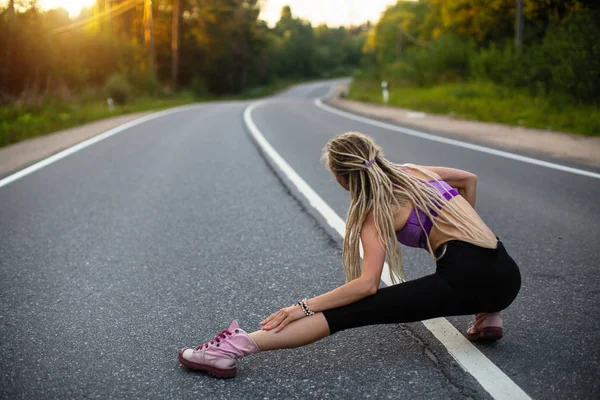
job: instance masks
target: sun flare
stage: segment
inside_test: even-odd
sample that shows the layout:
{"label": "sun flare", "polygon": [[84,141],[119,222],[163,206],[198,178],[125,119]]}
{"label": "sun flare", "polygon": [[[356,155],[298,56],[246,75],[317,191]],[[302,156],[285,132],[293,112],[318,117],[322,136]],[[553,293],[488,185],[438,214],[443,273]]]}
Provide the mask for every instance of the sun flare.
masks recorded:
{"label": "sun flare", "polygon": [[39,3],[42,8],[46,9],[63,8],[69,13],[70,17],[77,17],[82,9],[85,8],[90,7],[94,4],[95,0],[40,0]]}

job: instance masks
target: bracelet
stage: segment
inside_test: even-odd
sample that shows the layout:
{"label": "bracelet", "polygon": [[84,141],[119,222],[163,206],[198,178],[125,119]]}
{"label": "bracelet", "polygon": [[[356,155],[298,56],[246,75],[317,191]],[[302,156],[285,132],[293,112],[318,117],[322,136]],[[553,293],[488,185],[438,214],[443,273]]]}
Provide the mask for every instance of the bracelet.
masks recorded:
{"label": "bracelet", "polygon": [[311,310],[310,309],[307,303],[307,299],[305,298],[303,299],[297,303],[302,309],[306,316],[310,316],[314,315],[314,312]]}

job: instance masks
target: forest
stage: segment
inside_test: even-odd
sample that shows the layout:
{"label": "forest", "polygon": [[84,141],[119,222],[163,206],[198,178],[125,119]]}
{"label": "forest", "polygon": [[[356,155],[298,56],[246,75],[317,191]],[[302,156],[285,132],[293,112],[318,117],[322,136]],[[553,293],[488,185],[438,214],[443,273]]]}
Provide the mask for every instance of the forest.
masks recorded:
{"label": "forest", "polygon": [[[516,0],[440,0],[400,1],[384,10],[379,20],[349,27],[312,26],[311,22],[295,17],[289,5],[283,8],[275,27],[260,19],[260,1],[256,0],[99,0],[73,20],[64,9],[41,10],[33,0],[10,0],[0,12],[0,147],[29,137],[107,116],[106,97],[114,99],[117,114],[218,98],[256,97],[266,95],[292,82],[353,75],[354,80],[348,96],[361,101],[380,102],[380,81],[387,80],[391,88],[390,104],[471,118],[540,127],[551,126],[573,132],[598,135],[600,88],[600,19],[597,2],[577,0],[525,0],[520,14]],[[498,108],[521,108],[526,115],[507,115]],[[565,110],[551,120],[544,117],[558,109]],[[515,24],[522,14],[521,33]],[[499,99],[503,101],[500,107],[490,107]],[[592,116],[583,122],[579,113]]]}
{"label": "forest", "polygon": [[312,26],[310,22],[295,17],[289,7],[284,7],[278,22],[272,28],[259,18],[260,10],[258,0],[98,0],[93,8],[86,9],[73,21],[64,9],[42,10],[35,3],[12,1],[0,12],[0,146],[44,133],[107,116],[105,100],[108,96],[117,104],[113,114],[166,107],[194,101],[238,97],[258,97],[282,88],[289,83],[349,74],[361,64],[363,47],[370,25],[347,27]]}
{"label": "forest", "polygon": [[[3,60],[0,78],[0,87],[4,100],[27,93],[81,92],[90,87],[101,87],[111,80],[131,85],[131,89],[153,92],[166,88],[190,87],[216,94],[233,94],[242,92],[249,87],[267,84],[278,78],[313,78],[348,73],[348,67],[359,66],[368,27],[330,28],[324,25],[314,27],[308,22],[294,17],[289,7],[282,8],[280,21],[271,29],[259,17],[258,0],[156,0],[151,2],[142,0],[98,0],[96,7],[86,10],[74,21],[70,20],[66,10],[59,9],[43,12],[34,5],[17,12],[14,6],[3,11],[0,28],[0,50]],[[107,5],[111,5],[110,12],[106,12]]]}
{"label": "forest", "polygon": [[[386,10],[370,31],[363,49],[363,69],[355,75],[350,97],[361,101],[381,102],[380,81],[389,81],[391,104],[403,107],[467,118],[593,135],[600,134],[600,24],[599,2],[594,1],[562,0],[522,0],[522,9],[518,12],[518,0],[420,0],[416,2],[399,2]],[[517,29],[517,18],[520,14],[521,30]]]}

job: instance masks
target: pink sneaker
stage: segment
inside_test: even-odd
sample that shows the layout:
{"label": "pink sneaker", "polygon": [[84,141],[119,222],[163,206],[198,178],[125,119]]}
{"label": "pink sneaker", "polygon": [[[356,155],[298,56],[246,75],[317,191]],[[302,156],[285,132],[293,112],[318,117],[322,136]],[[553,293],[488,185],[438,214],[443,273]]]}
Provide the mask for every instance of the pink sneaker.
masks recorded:
{"label": "pink sneaker", "polygon": [[256,343],[244,330],[240,329],[237,321],[233,320],[228,329],[224,330],[209,342],[204,343],[194,348],[184,348],[179,350],[178,357],[181,364],[188,368],[206,372],[210,375],[220,378],[226,378],[235,377],[237,372],[236,368],[238,359],[250,354],[258,353],[260,349]]}
{"label": "pink sneaker", "polygon": [[499,311],[494,313],[480,313],[476,315],[476,318],[473,324],[467,331],[466,338],[472,341],[480,340],[481,341],[493,341],[501,339],[503,335],[503,322]]}

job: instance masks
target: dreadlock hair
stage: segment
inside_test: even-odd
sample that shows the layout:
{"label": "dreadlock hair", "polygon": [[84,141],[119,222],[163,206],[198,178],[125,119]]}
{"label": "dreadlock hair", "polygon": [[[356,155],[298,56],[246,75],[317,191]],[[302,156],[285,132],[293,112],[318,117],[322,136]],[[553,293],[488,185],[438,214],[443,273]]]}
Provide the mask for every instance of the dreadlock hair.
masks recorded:
{"label": "dreadlock hair", "polygon": [[[460,234],[458,238],[483,247],[493,248],[489,234],[465,209],[455,202],[449,202],[428,182],[405,172],[402,168],[386,159],[381,148],[368,136],[357,132],[348,132],[331,139],[324,148],[322,157],[330,171],[337,177],[343,177],[347,182],[352,201],[348,210],[342,256],[347,282],[360,277],[360,255],[359,248],[361,228],[369,211],[373,209],[376,229],[382,246],[386,252],[386,260],[390,267],[393,284],[405,280],[402,264],[402,256],[396,236],[394,224],[394,206],[401,207],[409,201],[428,216],[439,231],[445,234],[457,236],[444,229],[444,225],[456,228]],[[438,179],[425,169],[411,165],[410,168],[419,171],[433,180]],[[435,257],[427,236],[427,248],[430,254]],[[443,212],[438,212],[434,218],[432,212],[443,208]],[[423,224],[417,212],[419,223],[423,229]]]}

